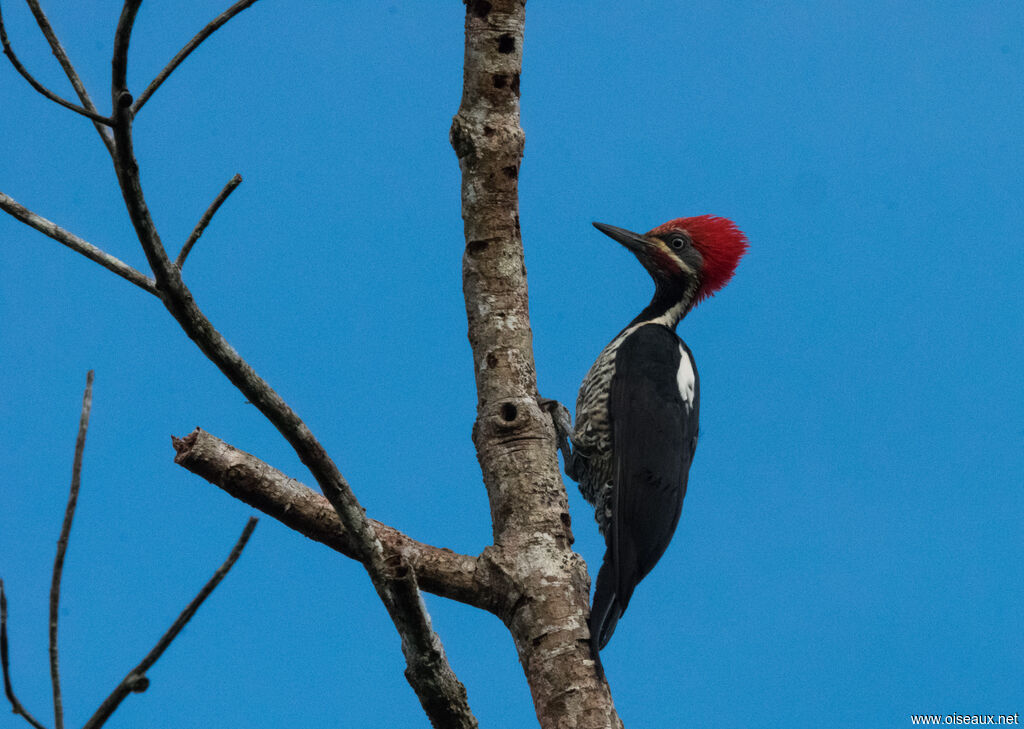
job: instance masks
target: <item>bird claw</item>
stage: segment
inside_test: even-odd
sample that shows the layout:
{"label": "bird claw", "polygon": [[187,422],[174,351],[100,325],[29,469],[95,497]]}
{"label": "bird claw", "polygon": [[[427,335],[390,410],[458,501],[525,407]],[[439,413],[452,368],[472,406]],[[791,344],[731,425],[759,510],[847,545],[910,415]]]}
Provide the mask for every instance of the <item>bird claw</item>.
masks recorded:
{"label": "bird claw", "polygon": [[570,438],[572,431],[572,423],[570,413],[566,406],[554,399],[538,397],[537,401],[540,408],[551,416],[555,428],[558,448],[561,452],[567,468],[567,474],[569,470],[569,466],[573,463],[573,455],[570,444]]}
{"label": "bird claw", "polygon": [[557,400],[539,397],[537,401],[540,408],[551,416],[559,439],[568,438],[572,431],[571,416],[567,407]]}

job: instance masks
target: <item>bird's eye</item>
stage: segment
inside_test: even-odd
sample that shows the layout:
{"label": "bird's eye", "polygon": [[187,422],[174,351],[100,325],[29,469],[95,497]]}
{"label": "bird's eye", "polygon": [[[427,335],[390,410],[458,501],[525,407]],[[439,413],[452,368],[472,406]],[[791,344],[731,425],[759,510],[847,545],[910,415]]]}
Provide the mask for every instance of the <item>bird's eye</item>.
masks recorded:
{"label": "bird's eye", "polygon": [[675,237],[670,240],[670,244],[673,249],[678,250],[682,249],[686,245],[686,240],[681,237]]}

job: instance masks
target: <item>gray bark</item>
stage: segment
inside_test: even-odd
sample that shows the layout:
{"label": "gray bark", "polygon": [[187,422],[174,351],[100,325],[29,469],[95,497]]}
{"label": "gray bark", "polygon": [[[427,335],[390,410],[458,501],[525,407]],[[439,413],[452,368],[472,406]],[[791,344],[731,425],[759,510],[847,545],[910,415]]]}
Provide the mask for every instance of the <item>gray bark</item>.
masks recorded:
{"label": "gray bark", "polygon": [[587,625],[589,582],[585,561],[574,553],[567,498],[558,467],[555,433],[550,415],[539,407],[528,305],[528,295],[518,210],[518,177],[525,136],[519,125],[519,101],[526,0],[467,1],[463,98],[451,130],[451,141],[462,170],[462,212],[464,227],[463,285],[478,394],[477,416],[473,435],[490,503],[495,548],[490,557],[509,580],[500,615],[512,633],[531,691],[539,720],[543,729],[620,726],[606,682],[598,677],[589,649]]}

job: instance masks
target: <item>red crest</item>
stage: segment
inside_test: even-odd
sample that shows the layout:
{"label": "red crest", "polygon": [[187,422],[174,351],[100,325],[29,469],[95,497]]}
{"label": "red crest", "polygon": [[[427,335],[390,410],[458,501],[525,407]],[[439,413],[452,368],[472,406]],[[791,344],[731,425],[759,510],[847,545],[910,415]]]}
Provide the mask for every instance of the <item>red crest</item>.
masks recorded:
{"label": "red crest", "polygon": [[661,237],[673,231],[681,231],[688,234],[703,258],[702,283],[695,300],[700,301],[712,295],[726,285],[732,277],[740,259],[748,251],[749,243],[746,237],[733,222],[725,218],[709,215],[702,215],[671,220],[651,230],[647,235]]}

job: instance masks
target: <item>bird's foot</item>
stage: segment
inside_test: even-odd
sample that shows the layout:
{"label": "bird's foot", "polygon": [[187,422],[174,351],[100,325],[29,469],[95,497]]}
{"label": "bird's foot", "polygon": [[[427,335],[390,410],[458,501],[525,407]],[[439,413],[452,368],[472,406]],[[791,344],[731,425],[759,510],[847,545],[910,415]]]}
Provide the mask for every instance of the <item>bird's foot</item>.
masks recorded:
{"label": "bird's foot", "polygon": [[539,396],[537,401],[540,408],[551,415],[559,439],[568,439],[572,429],[570,413],[564,404],[554,399],[550,399]]}
{"label": "bird's foot", "polygon": [[555,428],[558,448],[561,452],[566,466],[567,474],[573,461],[573,455],[570,443],[570,436],[572,432],[571,416],[566,406],[556,400],[542,397],[538,397],[538,404],[540,408],[551,416]]}

